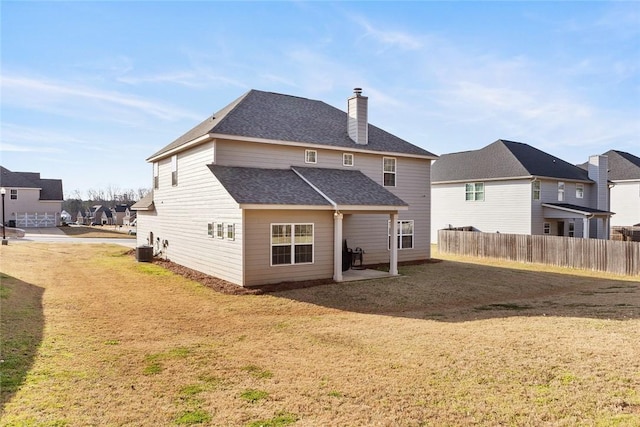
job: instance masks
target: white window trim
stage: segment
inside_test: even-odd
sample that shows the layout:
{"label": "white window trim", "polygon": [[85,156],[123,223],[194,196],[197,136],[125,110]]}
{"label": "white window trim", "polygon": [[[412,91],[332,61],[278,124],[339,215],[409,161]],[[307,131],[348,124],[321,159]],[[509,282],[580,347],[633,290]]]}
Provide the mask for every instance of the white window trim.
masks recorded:
{"label": "white window trim", "polygon": [[[270,236],[270,251],[269,255],[270,259],[270,266],[275,267],[302,265],[310,265],[315,263],[315,223],[271,223],[269,228]],[[307,262],[295,263],[295,249],[296,245],[295,238],[295,226],[299,225],[312,226],[311,245],[311,262]],[[273,244],[273,226],[291,226],[291,242],[283,244]],[[291,256],[290,263],[277,264],[273,264],[273,255],[272,248],[275,246],[290,246],[291,250]],[[300,243],[302,246],[310,243]]]}
{"label": "white window trim", "polygon": [[536,180],[532,182],[532,200],[540,200],[541,198],[541,181]]}
{"label": "white window trim", "polygon": [[215,225],[214,234],[215,232],[215,237],[219,239],[224,239],[225,233],[224,227],[224,223],[220,222],[216,222]]}
{"label": "white window trim", "polygon": [[565,201],[565,183],[561,181],[559,181],[558,184],[558,201]]}
{"label": "white window trim", "polygon": [[[355,161],[355,157],[353,153],[343,153],[343,166],[352,167],[354,166]],[[349,165],[346,161],[347,156],[351,158],[351,162]]]}
{"label": "white window trim", "polygon": [[153,165],[153,183],[154,189],[158,189],[159,187],[159,164],[158,162],[154,162]]}
{"label": "white window trim", "polygon": [[[382,163],[383,169],[383,178],[382,182],[384,187],[396,187],[397,185],[397,159],[394,157],[383,157]],[[386,174],[392,174],[394,177],[394,181],[393,185],[388,185],[385,183],[385,179],[384,179]],[[385,168],[385,160],[393,160],[393,171],[387,171]]]}
{"label": "white window trim", "polygon": [[178,174],[177,176],[178,170],[178,160],[177,155],[173,155],[171,158],[171,174],[172,186],[177,186],[178,184]]}
{"label": "white window trim", "polygon": [[584,197],[584,184],[580,183],[577,183],[576,186],[576,198],[579,199],[583,199]]}
{"label": "white window trim", "polygon": [[[317,150],[305,150],[305,163],[310,164],[317,164],[317,160],[318,156],[317,154]],[[313,158],[311,161],[309,157],[313,152]]]}
{"label": "white window trim", "polygon": [[548,222],[543,222],[543,234],[548,235],[552,234],[551,233],[551,224]]}
{"label": "white window trim", "polygon": [[[468,182],[470,183],[465,183],[465,202],[476,202],[485,201],[485,183],[483,182]],[[482,198],[478,200],[475,195],[481,193],[475,189],[477,185],[481,184],[482,186]],[[469,186],[469,185],[473,186],[473,190],[470,194],[472,194],[473,198],[471,199],[467,199],[467,194],[469,194],[467,190],[467,186]]]}
{"label": "white window trim", "polygon": [[12,200],[18,200],[18,193],[19,195],[18,189],[10,189],[10,194],[9,199]]}
{"label": "white window trim", "polygon": [[[414,220],[397,220],[396,227],[398,227],[397,239],[396,245],[398,245],[398,250],[415,249],[415,241],[416,237],[415,230],[415,224]],[[403,235],[402,232],[402,223],[410,222],[411,224],[412,233],[405,236],[412,235],[411,243],[411,247],[400,247],[401,245]],[[388,227],[388,250],[390,250],[391,238],[390,220],[387,221]]]}
{"label": "white window trim", "polygon": [[226,236],[227,240],[235,241],[235,224],[227,224],[226,229]]}

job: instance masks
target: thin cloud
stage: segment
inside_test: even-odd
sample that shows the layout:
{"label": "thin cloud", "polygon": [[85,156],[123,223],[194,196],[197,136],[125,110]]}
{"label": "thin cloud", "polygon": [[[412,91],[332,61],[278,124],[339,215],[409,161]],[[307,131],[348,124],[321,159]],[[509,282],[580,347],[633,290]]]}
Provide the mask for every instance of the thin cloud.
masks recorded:
{"label": "thin cloud", "polygon": [[124,109],[148,116],[171,121],[183,119],[197,120],[199,116],[183,109],[169,106],[153,100],[149,100],[120,92],[103,90],[79,85],[75,86],[70,84],[9,75],[4,75],[1,81],[3,96],[3,103],[10,103],[20,105],[27,103],[29,108],[36,109],[47,109],[51,111],[51,106],[64,105],[63,110],[71,104],[82,109],[85,102],[91,105],[97,104],[105,108]]}
{"label": "thin cloud", "polygon": [[361,38],[370,38],[384,46],[385,49],[394,48],[399,48],[405,50],[417,50],[423,47],[423,43],[421,39],[406,32],[395,30],[383,30],[373,25],[363,17],[354,18],[355,22],[363,28],[365,32]]}

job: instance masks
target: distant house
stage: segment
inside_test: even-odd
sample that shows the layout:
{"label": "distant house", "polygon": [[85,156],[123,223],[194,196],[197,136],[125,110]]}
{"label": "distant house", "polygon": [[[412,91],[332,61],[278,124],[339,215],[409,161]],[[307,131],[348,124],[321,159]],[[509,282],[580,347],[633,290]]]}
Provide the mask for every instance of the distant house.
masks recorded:
{"label": "distant house", "polygon": [[609,207],[608,165],[606,156],[591,156],[585,170],[526,144],[503,140],[499,140],[483,148],[476,150],[442,155],[432,166],[432,242],[437,242],[437,230],[451,228],[466,228],[489,233],[540,234],[563,236],[608,238],[609,222],[612,213]]}
{"label": "distant house", "polygon": [[131,213],[129,204],[117,204],[112,210],[112,215],[113,221],[112,221],[114,225],[129,225],[131,221]]}
{"label": "distant house", "polygon": [[89,210],[89,221],[91,225],[113,225],[113,215],[111,209],[105,206],[101,205],[93,205]]}
{"label": "distant house", "polygon": [[72,221],[72,215],[65,210],[62,210],[61,215],[60,213],[61,219],[62,221],[67,223]]}
{"label": "distant house", "polygon": [[132,206],[137,212],[138,245],[149,244],[159,253],[177,263],[243,286],[251,286],[288,281],[323,279],[343,280],[342,271],[350,265],[344,258],[345,248],[362,248],[365,264],[389,263],[390,274],[397,274],[398,262],[430,259],[430,165],[435,155],[370,124],[367,118],[368,100],[358,89],[347,101],[347,113],[318,100],[254,90],[249,91],[147,159],[152,165],[154,191]]}
{"label": "distant house", "polygon": [[625,240],[632,239],[640,242],[640,158],[630,153],[615,150],[611,150],[603,154],[608,157],[609,173],[609,179],[612,184],[610,196],[611,202],[611,210],[616,213],[612,218],[611,222],[612,230],[612,238],[621,238]]}
{"label": "distant house", "polygon": [[40,173],[24,172],[13,172],[0,165],[0,186],[6,190],[5,201],[5,213],[6,217],[1,220],[8,226],[23,228],[40,227],[54,227],[60,225],[63,199],[62,179],[40,179]]}

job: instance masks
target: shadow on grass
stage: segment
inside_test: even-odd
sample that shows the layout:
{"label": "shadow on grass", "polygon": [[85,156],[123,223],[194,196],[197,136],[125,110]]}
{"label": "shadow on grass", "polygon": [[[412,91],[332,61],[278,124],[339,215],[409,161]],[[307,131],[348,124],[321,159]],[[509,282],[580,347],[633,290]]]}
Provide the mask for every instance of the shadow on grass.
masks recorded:
{"label": "shadow on grass", "polygon": [[640,318],[640,281],[607,279],[566,274],[516,269],[450,261],[403,267],[400,271],[401,277],[355,282],[346,282],[314,287],[275,292],[271,295],[345,311],[452,322],[519,316],[550,316],[626,320]]}
{"label": "shadow on grass", "polygon": [[2,314],[0,322],[0,331],[2,339],[0,370],[0,415],[4,412],[4,408],[25,381],[28,372],[33,364],[36,353],[43,337],[44,319],[42,301],[44,289],[0,273],[0,303],[2,307]]}

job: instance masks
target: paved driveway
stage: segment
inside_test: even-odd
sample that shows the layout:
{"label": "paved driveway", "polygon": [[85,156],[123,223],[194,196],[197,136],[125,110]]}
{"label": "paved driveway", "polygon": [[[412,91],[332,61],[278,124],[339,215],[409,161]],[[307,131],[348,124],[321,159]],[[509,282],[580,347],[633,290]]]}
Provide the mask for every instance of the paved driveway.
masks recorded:
{"label": "paved driveway", "polygon": [[116,244],[131,248],[136,248],[136,238],[88,238],[72,237],[67,235],[57,228],[28,228],[24,230],[26,233],[24,238],[9,238],[9,244],[31,242],[62,243],[73,243],[94,244],[98,244],[102,243],[107,244]]}

